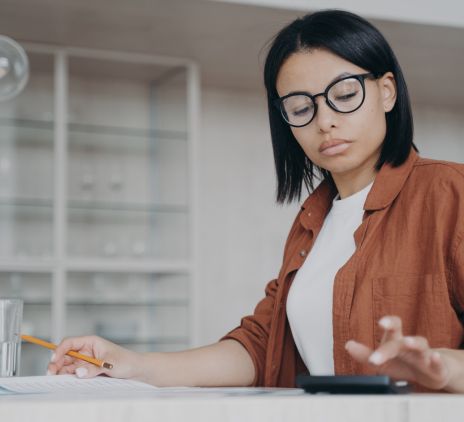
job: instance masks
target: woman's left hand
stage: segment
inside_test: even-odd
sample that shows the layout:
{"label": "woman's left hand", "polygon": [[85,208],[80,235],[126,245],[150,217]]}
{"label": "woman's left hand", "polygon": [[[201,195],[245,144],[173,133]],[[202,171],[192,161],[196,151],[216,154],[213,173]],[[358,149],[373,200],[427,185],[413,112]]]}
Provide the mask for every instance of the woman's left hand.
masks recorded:
{"label": "woman's left hand", "polygon": [[450,382],[450,371],[445,356],[435,349],[431,349],[426,338],[418,336],[411,337],[403,336],[401,318],[394,316],[385,316],[377,322],[384,332],[380,345],[377,349],[373,350],[366,346],[353,340],[349,340],[345,346],[349,354],[357,361],[361,363],[367,363],[377,368],[378,373],[384,374],[398,380],[405,380],[417,383],[434,390],[443,389]]}

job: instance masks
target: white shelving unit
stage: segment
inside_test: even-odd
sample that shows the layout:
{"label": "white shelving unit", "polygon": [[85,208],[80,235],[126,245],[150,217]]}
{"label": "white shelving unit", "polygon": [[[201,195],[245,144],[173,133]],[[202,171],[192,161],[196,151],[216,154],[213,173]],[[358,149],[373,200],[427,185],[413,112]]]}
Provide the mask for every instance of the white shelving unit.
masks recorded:
{"label": "white shelving unit", "polygon": [[[137,54],[35,45],[25,45],[31,64],[31,77],[27,88],[14,100],[0,105],[0,296],[19,296],[25,300],[23,332],[57,342],[66,336],[97,334],[135,350],[179,350],[195,344],[194,286],[195,282],[195,162],[194,155],[199,115],[199,72],[195,63],[187,60]],[[49,352],[35,346],[23,343],[21,374],[28,375],[45,373]]]}

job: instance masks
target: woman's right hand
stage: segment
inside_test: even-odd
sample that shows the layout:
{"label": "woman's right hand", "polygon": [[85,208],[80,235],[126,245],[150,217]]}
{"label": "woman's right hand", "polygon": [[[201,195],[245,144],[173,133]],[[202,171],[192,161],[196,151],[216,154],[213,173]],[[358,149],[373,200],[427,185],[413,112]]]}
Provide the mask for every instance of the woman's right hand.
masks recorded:
{"label": "woman's right hand", "polygon": [[[136,379],[138,373],[144,373],[141,369],[142,359],[142,354],[128,350],[109,341],[97,336],[84,336],[82,337],[72,337],[64,339],[56,348],[49,364],[47,375],[75,374],[81,378],[90,378],[102,374],[112,377],[128,379]],[[66,355],[67,352],[71,350],[112,364],[114,368],[110,369],[102,368],[82,360]]]}

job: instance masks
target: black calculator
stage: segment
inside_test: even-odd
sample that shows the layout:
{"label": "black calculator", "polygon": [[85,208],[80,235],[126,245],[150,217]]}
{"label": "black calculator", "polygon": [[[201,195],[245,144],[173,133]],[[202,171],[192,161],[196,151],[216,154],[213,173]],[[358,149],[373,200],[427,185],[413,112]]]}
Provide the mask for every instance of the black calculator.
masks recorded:
{"label": "black calculator", "polygon": [[315,394],[319,393],[334,394],[404,394],[410,392],[410,385],[405,381],[393,381],[389,376],[379,375],[372,376],[356,375],[314,376],[305,374],[297,375],[296,382],[297,388],[303,388],[305,392]]}

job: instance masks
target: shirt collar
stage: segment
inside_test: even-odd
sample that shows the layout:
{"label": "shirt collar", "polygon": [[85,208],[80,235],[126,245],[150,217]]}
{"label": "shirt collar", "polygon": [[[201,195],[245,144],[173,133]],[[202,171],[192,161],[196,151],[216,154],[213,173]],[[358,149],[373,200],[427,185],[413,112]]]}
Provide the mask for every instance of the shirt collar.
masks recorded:
{"label": "shirt collar", "polygon": [[305,229],[309,229],[313,227],[320,227],[330,209],[333,200],[337,194],[337,190],[335,185],[332,180],[324,179],[313,192],[305,201],[301,207],[300,221]]}
{"label": "shirt collar", "polygon": [[[371,211],[382,209],[391,204],[400,192],[414,165],[419,157],[415,150],[411,148],[410,154],[404,163],[398,167],[394,167],[388,163],[384,163],[376,176],[374,183],[368,195],[364,206],[364,210]],[[325,178],[308,198],[304,202],[301,207],[302,212],[300,218],[302,224],[307,230],[311,227],[322,225],[323,220],[329,211],[333,200],[337,194],[336,188],[333,182]]]}
{"label": "shirt collar", "polygon": [[401,165],[397,167],[393,167],[388,163],[384,163],[380,170],[376,176],[374,183],[367,197],[364,207],[365,211],[372,211],[385,208],[391,204],[398,195],[412,170],[413,167],[419,157],[415,150],[411,148],[409,155],[405,162]]}

